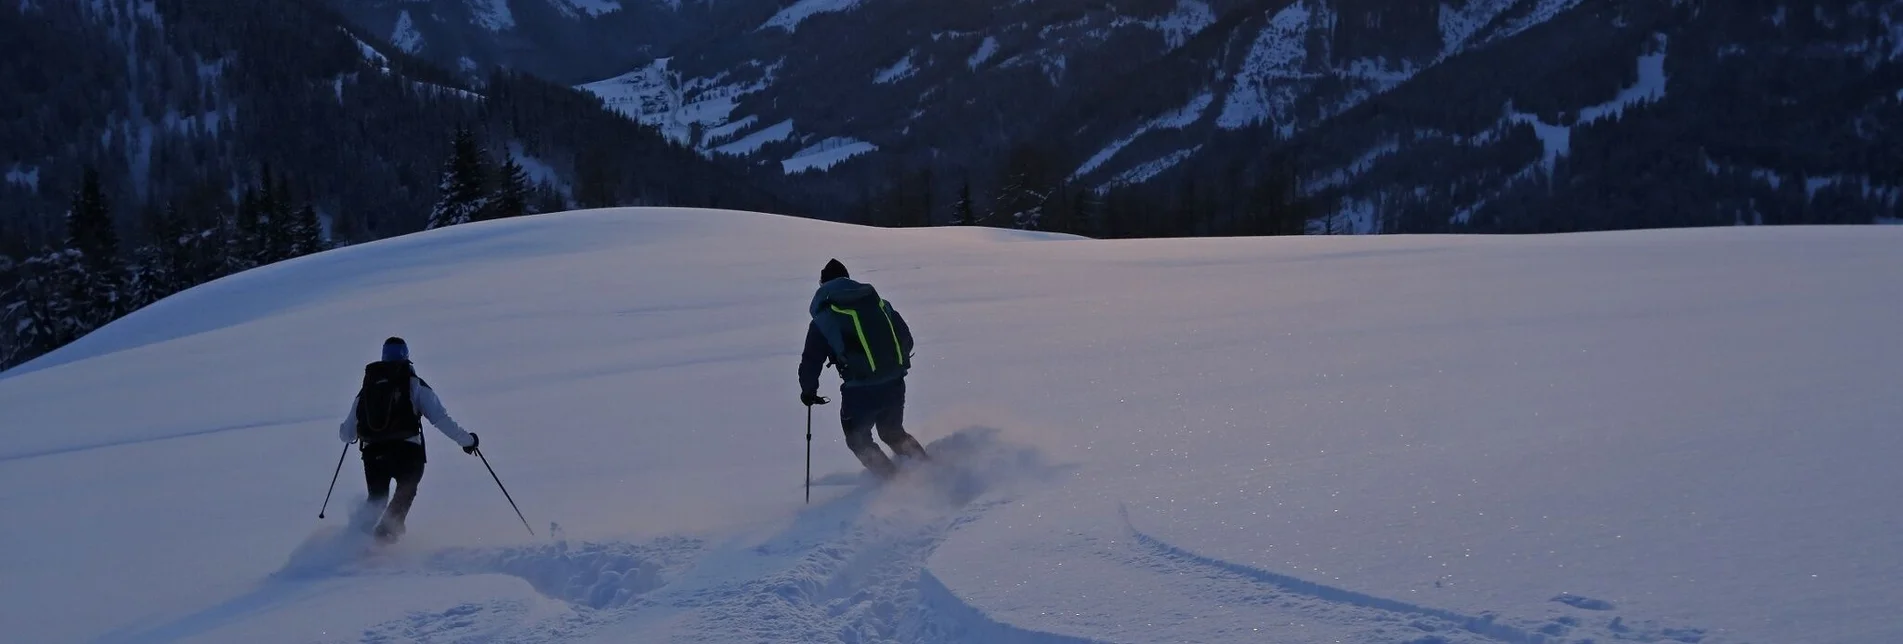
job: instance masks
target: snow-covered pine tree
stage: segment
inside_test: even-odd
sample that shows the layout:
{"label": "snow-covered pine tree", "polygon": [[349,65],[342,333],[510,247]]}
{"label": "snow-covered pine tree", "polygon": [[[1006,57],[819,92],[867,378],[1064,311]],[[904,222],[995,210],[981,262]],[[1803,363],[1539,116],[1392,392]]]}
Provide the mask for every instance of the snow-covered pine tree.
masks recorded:
{"label": "snow-covered pine tree", "polygon": [[523,216],[529,213],[529,200],[531,190],[526,170],[511,157],[506,158],[497,171],[495,191],[484,214],[483,219],[499,219]]}
{"label": "snow-covered pine tree", "polygon": [[11,267],[14,274],[3,279],[6,286],[0,293],[0,352],[0,368],[11,367],[68,343],[99,325],[76,294],[83,294],[93,276],[83,252],[71,249],[62,249],[26,259]]}
{"label": "snow-covered pine tree", "polygon": [[109,268],[118,258],[119,243],[112,216],[101,186],[99,174],[95,169],[88,167],[84,172],[81,187],[74,193],[66,220],[68,235],[68,247],[86,255],[87,262],[96,268]]}
{"label": "snow-covered pine tree", "polygon": [[184,239],[186,235],[184,223],[173,204],[150,213],[148,221],[152,231],[152,243],[138,248],[128,272],[128,291],[133,309],[148,305],[186,288],[189,284],[190,261],[185,255]]}
{"label": "snow-covered pine tree", "polygon": [[1030,144],[1022,144],[1011,149],[999,183],[1000,188],[993,202],[992,214],[1016,228],[1028,230],[1043,230],[1046,225],[1045,219],[1062,186],[1063,180],[1055,174],[1049,153]]}
{"label": "snow-covered pine tree", "polygon": [[541,182],[534,191],[535,196],[531,213],[547,213],[568,210],[570,207],[564,194],[552,184],[547,182]]}
{"label": "snow-covered pine tree", "polygon": [[953,225],[966,226],[974,224],[973,216],[973,206],[971,195],[970,183],[967,178],[961,185],[957,200],[953,208],[954,216]]}
{"label": "snow-covered pine tree", "polygon": [[119,242],[110,208],[106,201],[97,171],[88,167],[84,173],[81,186],[74,194],[66,219],[69,250],[78,252],[81,260],[79,268],[85,275],[77,283],[70,285],[78,322],[82,334],[123,314],[127,304],[123,299],[124,268],[119,256]]}
{"label": "snow-covered pine tree", "polygon": [[455,133],[450,157],[445,165],[439,185],[439,200],[433,209],[427,224],[428,230],[475,221],[484,212],[490,199],[486,183],[487,172],[480,148],[472,132],[467,127],[459,127]]}
{"label": "snow-covered pine tree", "polygon": [[1074,223],[1072,232],[1091,237],[1104,237],[1104,229],[1102,208],[1103,204],[1099,194],[1089,188],[1080,187],[1074,195],[1071,210]]}
{"label": "snow-covered pine tree", "polygon": [[253,260],[256,266],[264,266],[288,258],[289,236],[284,228],[289,218],[283,214],[286,206],[281,189],[268,164],[263,168],[255,203],[256,229]]}
{"label": "snow-covered pine tree", "polygon": [[233,274],[256,267],[261,244],[260,200],[256,190],[248,186],[240,198],[232,218],[223,227],[225,245],[223,274]]}
{"label": "snow-covered pine tree", "polygon": [[322,225],[313,204],[306,203],[297,209],[294,215],[289,218],[288,234],[290,242],[290,257],[296,257],[311,254],[325,250],[327,246],[322,234]]}
{"label": "snow-covered pine tree", "polygon": [[1050,200],[1052,188],[1033,184],[1028,176],[1021,174],[1012,174],[994,201],[993,215],[1008,222],[1015,228],[1025,230],[1042,230],[1047,207]]}

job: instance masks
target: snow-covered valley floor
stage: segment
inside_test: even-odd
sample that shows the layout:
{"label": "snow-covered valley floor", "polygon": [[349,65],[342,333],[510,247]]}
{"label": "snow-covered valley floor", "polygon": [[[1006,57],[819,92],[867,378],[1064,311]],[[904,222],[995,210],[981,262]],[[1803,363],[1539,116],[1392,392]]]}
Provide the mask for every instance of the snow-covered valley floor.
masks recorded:
{"label": "snow-covered valley floor", "polygon": [[[624,208],[462,226],[314,255],[208,284],[155,305],[0,378],[0,633],[13,642],[1047,642],[1742,643],[1903,641],[1903,335],[1903,229],[1893,227],[1684,230],[1532,237],[1380,237],[1099,241],[981,229],[876,230],[750,213]],[[840,440],[836,405],[814,408],[812,504],[802,504],[806,417],[793,376],[819,268],[835,256],[904,312],[918,338],[907,425],[941,461],[884,487],[866,482]],[[428,429],[430,461],[404,542],[367,556],[342,527],[345,509],[365,496],[357,454],[350,452],[325,521],[315,516],[341,447],[335,431],[383,337],[407,337],[419,370],[485,452],[537,534],[526,532],[481,463]]]}

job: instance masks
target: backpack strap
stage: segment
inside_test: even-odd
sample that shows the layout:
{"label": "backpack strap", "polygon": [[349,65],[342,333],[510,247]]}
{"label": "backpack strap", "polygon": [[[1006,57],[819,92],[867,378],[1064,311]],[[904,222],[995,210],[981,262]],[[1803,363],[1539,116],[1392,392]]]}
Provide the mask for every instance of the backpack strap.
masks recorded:
{"label": "backpack strap", "polygon": [[848,316],[859,341],[861,349],[868,361],[868,365],[871,370],[876,372],[878,370],[876,358],[872,355],[858,311],[841,307],[836,304],[830,304],[831,308],[834,312]]}
{"label": "backpack strap", "polygon": [[890,306],[885,300],[880,299],[879,304],[879,309],[886,321],[887,328],[890,333],[894,349],[897,356],[897,361],[900,366],[906,366],[907,361],[902,344],[901,344],[897,335],[897,326],[892,322]]}

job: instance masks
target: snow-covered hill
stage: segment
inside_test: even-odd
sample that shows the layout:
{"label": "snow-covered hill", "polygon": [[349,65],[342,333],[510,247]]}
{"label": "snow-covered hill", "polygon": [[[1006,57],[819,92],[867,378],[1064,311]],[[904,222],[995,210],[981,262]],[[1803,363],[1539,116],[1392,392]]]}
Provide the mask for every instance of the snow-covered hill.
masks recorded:
{"label": "snow-covered hill", "polygon": [[[1894,276],[1903,273],[1903,228],[1724,229],[1512,238],[1406,237],[1098,241],[980,229],[876,230],[742,212],[608,209],[475,224],[345,248],[241,274],[179,294],[0,378],[0,620],[10,641],[1504,642],[1885,642],[1903,639],[1903,520],[1895,512],[1903,350]],[[879,488],[859,480],[829,405],[815,413],[813,504],[801,504],[805,417],[793,379],[808,298],[826,258],[838,257],[907,314],[920,340],[907,411],[910,427],[951,469]],[[480,463],[437,439],[407,540],[378,557],[346,557],[336,548],[339,508],[363,498],[352,453],[327,521],[315,519],[359,370],[388,334],[408,337],[421,372],[471,431],[537,532],[525,532]]]}

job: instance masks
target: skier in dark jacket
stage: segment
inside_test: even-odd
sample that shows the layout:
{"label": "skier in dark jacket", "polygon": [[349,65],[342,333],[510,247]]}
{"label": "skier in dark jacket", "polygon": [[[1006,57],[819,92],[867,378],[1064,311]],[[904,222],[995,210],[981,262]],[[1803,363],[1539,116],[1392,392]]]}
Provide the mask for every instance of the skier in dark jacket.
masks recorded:
{"label": "skier in dark jacket", "polygon": [[809,308],[811,318],[799,369],[800,399],[808,407],[829,402],[818,395],[819,375],[827,362],[837,367],[841,376],[841,419],[847,446],[868,469],[884,479],[896,474],[897,466],[871,438],[876,426],[879,439],[903,457],[922,461],[928,457],[920,443],[903,429],[905,383],[913,348],[913,338],[904,318],[872,286],[851,280],[845,266],[834,258],[822,270],[818,289]]}
{"label": "skier in dark jacket", "polygon": [[[354,526],[373,533],[380,542],[393,542],[403,534],[408,511],[416,495],[427,459],[420,423],[425,416],[444,435],[461,446],[465,454],[473,454],[479,443],[477,435],[465,431],[448,414],[436,394],[415,372],[404,340],[391,336],[383,346],[381,360],[366,366],[364,384],[339,430],[339,436],[346,444],[359,440],[369,498],[353,518]],[[390,489],[393,480],[396,484],[394,497]]]}

